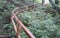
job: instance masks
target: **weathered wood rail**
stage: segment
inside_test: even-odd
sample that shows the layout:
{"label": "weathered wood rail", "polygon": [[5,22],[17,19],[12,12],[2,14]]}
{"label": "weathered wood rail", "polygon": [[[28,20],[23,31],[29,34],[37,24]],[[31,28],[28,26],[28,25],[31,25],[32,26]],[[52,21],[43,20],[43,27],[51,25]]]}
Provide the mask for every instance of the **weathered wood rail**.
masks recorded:
{"label": "weathered wood rail", "polygon": [[[21,38],[21,36],[20,36],[20,26],[28,36],[29,38],[37,38],[30,31],[22,22],[21,20],[18,19],[18,17],[16,15],[17,13],[20,13],[24,11],[26,11],[32,9],[36,7],[36,4],[32,4],[32,5],[24,6],[24,7],[20,7],[21,8],[18,7],[14,9],[14,10],[12,11],[12,14],[11,14],[11,21],[12,21],[14,28],[15,31],[16,33],[17,38]],[[15,19],[16,23],[14,22]],[[16,23],[19,25],[16,25]],[[23,8],[23,9],[22,8]],[[22,9],[22,10],[21,9]]]}

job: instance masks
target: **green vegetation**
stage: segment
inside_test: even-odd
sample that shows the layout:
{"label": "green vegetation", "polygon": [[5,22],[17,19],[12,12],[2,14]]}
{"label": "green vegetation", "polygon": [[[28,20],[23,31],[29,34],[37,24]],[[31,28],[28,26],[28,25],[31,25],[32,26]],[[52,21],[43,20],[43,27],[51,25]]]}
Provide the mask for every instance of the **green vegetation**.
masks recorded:
{"label": "green vegetation", "polygon": [[[55,6],[56,5],[56,3],[54,4],[54,2],[52,0],[50,1],[51,5],[49,4],[47,6],[43,6],[39,4],[38,7],[34,9],[32,9],[28,11],[25,11],[23,13],[17,14],[18,17],[23,23],[36,36],[36,38],[60,38],[60,12],[58,10],[59,10],[58,7],[60,8],[59,5]],[[9,17],[10,17],[11,12],[16,7],[16,4],[17,2],[22,2],[22,4],[26,3],[25,4],[35,3],[36,2],[35,0],[32,1],[32,0],[31,1],[30,0],[27,1],[27,0],[24,1],[24,0],[22,1],[22,0],[16,0],[14,1],[15,4],[12,3],[9,3],[6,6],[7,0],[0,0],[0,28],[1,30],[4,30],[4,31],[0,31],[0,36],[2,34],[2,35],[8,34],[14,37],[16,34],[15,33],[12,25],[12,23],[10,23],[10,20]],[[22,36],[22,38],[28,38],[27,36],[23,30],[21,30],[21,36]],[[55,8],[57,8],[55,9]],[[39,0],[38,0],[39,1]],[[52,2],[51,1],[52,1]],[[53,3],[52,3],[53,2]],[[54,5],[53,4],[54,4]],[[23,5],[24,6],[24,5]],[[4,32],[5,31],[5,32]],[[1,33],[2,32],[2,33]]]}

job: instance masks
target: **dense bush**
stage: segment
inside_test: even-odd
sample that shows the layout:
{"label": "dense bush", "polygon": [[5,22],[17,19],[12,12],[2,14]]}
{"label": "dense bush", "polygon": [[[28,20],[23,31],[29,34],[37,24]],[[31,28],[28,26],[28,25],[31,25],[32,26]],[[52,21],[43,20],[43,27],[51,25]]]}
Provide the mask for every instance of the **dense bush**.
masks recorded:
{"label": "dense bush", "polygon": [[[46,13],[42,10],[41,12],[41,8],[39,9],[34,10],[36,11],[32,10],[34,11],[30,10],[32,11],[26,11],[23,13],[21,15],[21,18],[23,22],[31,31],[37,38],[60,38],[59,35],[60,35],[59,32],[60,27],[59,29],[60,26],[55,24],[55,20],[54,19],[51,15],[52,14]],[[18,16],[19,18],[20,16],[20,15]]]}

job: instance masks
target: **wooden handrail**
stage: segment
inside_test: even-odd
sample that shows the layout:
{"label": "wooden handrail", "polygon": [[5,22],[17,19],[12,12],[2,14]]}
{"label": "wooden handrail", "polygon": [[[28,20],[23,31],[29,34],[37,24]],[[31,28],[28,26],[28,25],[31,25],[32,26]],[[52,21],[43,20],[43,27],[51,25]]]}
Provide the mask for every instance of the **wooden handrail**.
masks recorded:
{"label": "wooden handrail", "polygon": [[16,7],[13,11],[16,15],[17,14],[20,12],[20,13],[24,11],[28,11],[29,10],[37,7],[37,4],[35,3],[30,5],[20,7]]}
{"label": "wooden handrail", "polygon": [[13,17],[11,17],[11,20],[15,31],[17,34],[17,28],[15,22],[13,21]]}
{"label": "wooden handrail", "polygon": [[[33,3],[32,5],[24,6],[24,8],[27,8],[26,10],[25,9],[22,10],[19,10],[20,9],[19,7],[16,8],[12,11],[12,14],[11,14],[11,21],[12,21],[14,28],[15,32],[17,33],[17,38],[21,38],[21,36],[20,36],[20,26],[25,32],[27,34],[29,38],[37,38],[30,32],[30,30],[28,30],[28,28],[20,21],[16,15],[17,13],[19,13],[19,11],[22,12],[22,11],[27,11],[28,10],[31,9],[31,7],[32,7],[32,10],[34,7]],[[15,24],[14,19],[17,23],[18,24],[18,27],[16,27],[16,24]],[[16,11],[17,9],[18,11]],[[20,7],[23,8],[23,7]],[[32,6],[33,6],[33,7]]]}
{"label": "wooden handrail", "polygon": [[30,38],[36,38],[27,28],[17,17],[14,13],[12,13],[14,17],[14,18],[16,21],[25,32],[28,36]]}
{"label": "wooden handrail", "polygon": [[20,27],[19,26],[17,27],[13,19],[13,15],[11,18],[12,24],[13,22],[14,29],[16,33],[17,38],[21,38],[20,33]]}

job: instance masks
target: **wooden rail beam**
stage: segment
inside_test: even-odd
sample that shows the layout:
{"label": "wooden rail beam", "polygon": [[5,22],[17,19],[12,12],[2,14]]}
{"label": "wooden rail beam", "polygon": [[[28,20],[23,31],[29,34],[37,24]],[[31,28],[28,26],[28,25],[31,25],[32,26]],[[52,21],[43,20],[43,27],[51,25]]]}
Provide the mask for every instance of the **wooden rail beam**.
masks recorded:
{"label": "wooden rail beam", "polygon": [[20,33],[20,29],[19,24],[17,27],[13,19],[13,15],[11,18],[12,24],[13,22],[14,29],[16,33],[17,38],[21,38]]}
{"label": "wooden rail beam", "polygon": [[[19,28],[20,29],[19,27],[21,27],[25,32],[28,36],[30,38],[36,38],[28,29],[18,18],[16,15],[16,14],[20,12],[29,10],[34,8],[38,6],[34,6],[37,4],[31,4],[33,5],[29,5],[21,7],[17,7],[12,11],[11,20],[14,26],[14,28],[17,34],[17,38],[21,38],[22,37],[18,34],[20,34],[19,30],[20,32]],[[16,23],[17,21],[18,26],[17,28],[13,20],[15,19]],[[22,9],[22,10],[21,11],[21,9]]]}
{"label": "wooden rail beam", "polygon": [[28,36],[30,38],[36,38],[28,29],[17,17],[15,13],[14,15],[13,11],[12,14],[14,17],[14,18],[19,25],[25,32]]}

